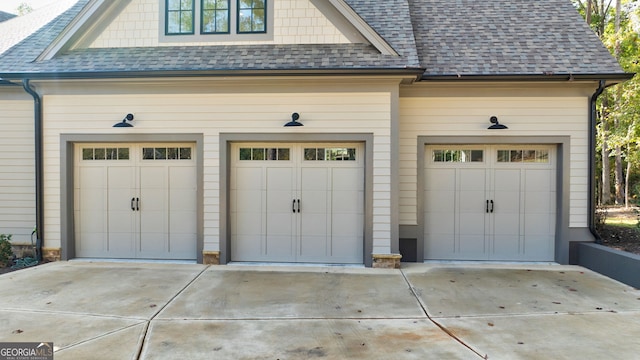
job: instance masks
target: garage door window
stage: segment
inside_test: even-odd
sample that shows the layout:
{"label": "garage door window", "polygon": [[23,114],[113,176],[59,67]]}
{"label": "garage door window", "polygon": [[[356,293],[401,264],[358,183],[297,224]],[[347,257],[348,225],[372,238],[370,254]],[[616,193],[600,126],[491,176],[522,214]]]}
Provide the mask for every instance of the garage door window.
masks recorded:
{"label": "garage door window", "polygon": [[356,148],[304,148],[304,161],[356,161]]}
{"label": "garage door window", "polygon": [[434,162],[458,163],[477,162],[483,162],[483,150],[457,150],[437,149],[432,151],[432,158]]}
{"label": "garage door window", "polygon": [[290,148],[240,148],[239,153],[239,157],[241,161],[262,161],[266,160],[275,161],[290,161]]}
{"label": "garage door window", "polygon": [[129,160],[129,148],[82,148],[82,160]]}
{"label": "garage door window", "polygon": [[143,160],[191,160],[191,148],[171,147],[154,147],[150,148],[143,148]]}
{"label": "garage door window", "polygon": [[513,150],[497,150],[497,162],[502,163],[549,163],[549,150],[531,150],[533,149],[525,150]]}

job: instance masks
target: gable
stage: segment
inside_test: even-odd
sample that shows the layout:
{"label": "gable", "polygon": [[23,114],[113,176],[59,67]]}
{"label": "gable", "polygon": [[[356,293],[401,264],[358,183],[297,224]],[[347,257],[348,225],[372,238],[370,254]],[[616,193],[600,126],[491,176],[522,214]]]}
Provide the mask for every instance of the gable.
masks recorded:
{"label": "gable", "polygon": [[165,0],[131,0],[109,24],[99,33],[78,43],[74,48],[110,48],[133,47],[183,46],[229,45],[270,44],[325,44],[366,43],[365,39],[346,21],[325,1],[301,0],[279,1],[272,0],[266,3],[271,7],[267,11],[269,33],[264,36],[238,35],[233,33],[229,34],[201,35],[199,30],[198,21],[199,7],[195,10],[196,24],[193,35],[175,36],[165,36]]}

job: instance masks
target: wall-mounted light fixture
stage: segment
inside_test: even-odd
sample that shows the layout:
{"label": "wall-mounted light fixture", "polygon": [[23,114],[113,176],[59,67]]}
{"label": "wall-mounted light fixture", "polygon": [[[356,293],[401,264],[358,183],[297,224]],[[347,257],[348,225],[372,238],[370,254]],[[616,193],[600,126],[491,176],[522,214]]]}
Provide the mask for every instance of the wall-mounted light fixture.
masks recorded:
{"label": "wall-mounted light fixture", "polygon": [[305,126],[301,123],[296,121],[299,119],[300,115],[297,113],[293,113],[292,116],[292,120],[284,125],[284,127],[299,126]]}
{"label": "wall-mounted light fixture", "polygon": [[494,124],[487,128],[490,129],[508,129],[508,127],[506,125],[500,124],[497,117],[495,116],[491,116],[490,119],[490,123]]}
{"label": "wall-mounted light fixture", "polygon": [[125,117],[122,121],[117,123],[112,126],[115,127],[132,127],[134,126],[130,123],[129,122],[133,121],[134,117],[134,115],[130,113],[125,116]]}

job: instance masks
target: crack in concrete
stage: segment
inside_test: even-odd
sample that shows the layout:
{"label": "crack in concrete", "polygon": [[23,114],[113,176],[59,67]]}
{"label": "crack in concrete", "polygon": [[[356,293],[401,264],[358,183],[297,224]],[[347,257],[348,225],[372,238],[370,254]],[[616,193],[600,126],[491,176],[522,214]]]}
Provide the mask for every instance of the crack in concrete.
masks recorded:
{"label": "crack in concrete", "polygon": [[425,304],[421,300],[411,283],[402,269],[399,269],[400,272],[411,292],[416,299],[422,310],[426,316],[432,323],[449,336],[454,340],[474,353],[483,359],[488,359],[488,355],[484,355],[482,354],[446,328],[446,327],[438,322],[433,318],[429,314]]}
{"label": "crack in concrete", "polygon": [[147,338],[149,334],[149,329],[152,321],[168,306],[179,296],[188,288],[203,275],[205,271],[211,267],[210,264],[203,269],[190,281],[187,284],[162,306],[146,321],[146,325],[142,336],[142,340],[138,349],[138,352],[135,358],[140,360],[145,346],[147,343]]}

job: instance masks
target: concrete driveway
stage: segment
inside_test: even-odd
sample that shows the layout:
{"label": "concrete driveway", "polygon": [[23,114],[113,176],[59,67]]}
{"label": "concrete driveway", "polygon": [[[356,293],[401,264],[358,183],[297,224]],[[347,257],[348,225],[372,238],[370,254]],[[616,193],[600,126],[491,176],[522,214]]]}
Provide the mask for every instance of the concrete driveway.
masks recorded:
{"label": "concrete driveway", "polygon": [[391,270],[333,267],[279,267],[215,266],[172,264],[57,262],[0,276],[0,342],[30,342],[53,341],[56,349],[55,359],[412,359],[632,359],[640,354],[640,291],[634,289],[580,267],[547,265],[404,264],[403,270]]}

